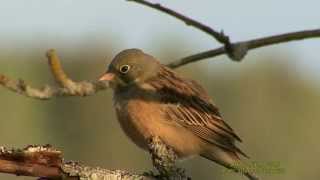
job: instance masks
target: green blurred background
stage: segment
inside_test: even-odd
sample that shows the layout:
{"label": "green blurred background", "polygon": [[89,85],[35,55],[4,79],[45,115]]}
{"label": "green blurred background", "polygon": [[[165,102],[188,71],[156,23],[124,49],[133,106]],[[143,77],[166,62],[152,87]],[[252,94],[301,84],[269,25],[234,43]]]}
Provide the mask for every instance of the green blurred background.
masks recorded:
{"label": "green blurred background", "polygon": [[[227,122],[235,129],[245,142],[239,146],[252,158],[250,160],[260,163],[277,162],[284,171],[278,174],[259,173],[263,179],[281,179],[285,180],[320,179],[319,156],[320,149],[319,136],[320,76],[317,70],[320,66],[318,60],[319,40],[315,39],[251,51],[242,63],[233,62],[223,56],[184,66],[178,69],[179,73],[198,81],[206,88],[215,101]],[[123,1],[111,1],[107,3],[91,3],[83,1],[56,1],[52,4],[48,1],[32,0],[25,4],[20,1],[6,1],[0,15],[0,19],[6,20],[4,28],[0,32],[2,42],[0,48],[0,73],[13,78],[21,78],[33,85],[39,87],[45,84],[55,85],[48,68],[44,54],[48,48],[56,48],[66,71],[74,80],[94,80],[105,70],[108,63],[117,52],[128,47],[136,47],[144,49],[165,63],[199,51],[211,48],[215,45],[210,38],[158,12]],[[63,151],[65,159],[79,161],[87,165],[96,166],[112,169],[124,169],[134,172],[142,172],[152,169],[149,155],[138,148],[128,140],[117,123],[112,106],[112,92],[108,90],[89,97],[76,97],[58,98],[47,101],[35,100],[18,95],[0,87],[0,145],[11,147],[23,147],[29,144],[50,144]],[[248,21],[240,27],[237,23],[241,21],[241,16],[235,11],[228,15],[210,11],[212,3],[206,0],[200,5],[193,2],[186,6],[181,0],[167,5],[195,17],[199,14],[199,19],[212,25],[218,24],[220,28],[229,23],[233,25],[226,32],[233,32],[232,37],[251,38],[271,34],[310,28],[315,26],[309,17],[318,17],[310,13],[300,18],[297,27],[287,25],[279,26],[269,26],[273,24],[282,24],[281,20],[286,20],[286,15],[273,19],[279,13],[276,9],[274,14],[257,15],[254,20],[268,17],[269,21],[261,23],[269,27],[259,29],[259,25]],[[239,180],[245,178],[232,173],[224,173],[223,168],[202,158],[195,158],[180,163],[194,179],[230,179]],[[0,174],[0,179],[14,180],[31,178]],[[225,9],[230,1],[220,3]],[[214,15],[220,20],[216,23],[211,19]],[[253,3],[251,8],[260,6],[251,1],[246,3]],[[276,1],[271,1],[270,7],[276,6]],[[292,4],[293,10],[300,4]],[[311,8],[317,3],[315,2],[306,8]],[[225,16],[226,22],[219,23]],[[243,16],[248,17],[248,13],[246,10]],[[288,14],[296,12],[288,10]],[[100,26],[101,21],[107,22]],[[60,13],[52,15],[53,11]],[[87,15],[93,19],[86,19]]]}

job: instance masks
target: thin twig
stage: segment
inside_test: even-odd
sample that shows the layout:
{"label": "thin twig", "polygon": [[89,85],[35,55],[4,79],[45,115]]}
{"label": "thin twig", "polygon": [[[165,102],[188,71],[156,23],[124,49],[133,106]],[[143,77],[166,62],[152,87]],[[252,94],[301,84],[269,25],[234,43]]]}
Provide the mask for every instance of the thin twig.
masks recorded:
{"label": "thin twig", "polygon": [[147,1],[141,0],[127,0],[130,1],[135,2],[152,8],[158,10],[174,17],[182,21],[186,24],[190,26],[192,26],[212,36],[213,37],[219,42],[225,45],[229,45],[230,44],[229,37],[223,34],[225,33],[221,32],[218,32],[216,31],[212,28],[200,22],[186,16],[180,13],[168,8],[161,5],[157,3],[152,3]]}
{"label": "thin twig", "polygon": [[49,49],[51,50],[48,50],[46,55],[48,59],[48,63],[54,78],[55,78],[56,82],[62,87],[64,87],[68,89],[73,89],[75,85],[75,82],[69,78],[62,68],[60,60],[55,50],[53,49]]}
{"label": "thin twig", "polygon": [[172,16],[184,22],[188,25],[190,25],[212,36],[218,41],[225,46],[218,48],[196,54],[183,58],[167,65],[170,67],[175,68],[188,63],[193,62],[204,59],[217,56],[223,54],[227,54],[229,58],[235,61],[241,61],[247,54],[248,50],[274,44],[287,42],[295,40],[299,40],[308,38],[319,37],[319,29],[302,31],[298,32],[290,33],[257,39],[235,43],[231,43],[229,37],[223,34],[223,32],[219,33],[210,27],[204,24],[186,16],[181,14],[180,13],[156,3],[152,3],[144,0],[127,0],[132,1],[160,11],[167,14]]}
{"label": "thin twig", "polygon": [[[72,81],[64,72],[60,64],[58,57],[55,53],[55,51],[50,50],[48,54],[49,65],[52,71],[55,78],[63,87],[57,87],[45,86],[42,88],[35,88],[29,85],[23,80],[15,80],[11,79],[4,75],[0,75],[0,85],[12,91],[28,97],[45,100],[50,99],[53,97],[76,96],[86,96],[93,95],[99,91],[104,90],[108,87],[104,82],[100,81],[89,82],[85,81],[77,82]],[[233,46],[239,46],[235,49],[241,50],[240,55],[243,59],[243,54],[250,50],[266,46],[300,40],[320,37],[320,29],[316,29],[312,30],[308,30],[290,33],[288,33],[266,37],[245,41],[238,42],[233,44]],[[225,54],[228,54],[224,46],[211,50],[202,52],[180,59],[168,64],[168,67],[175,68],[191,63]],[[66,85],[71,83],[71,81],[72,85]]]}
{"label": "thin twig", "polygon": [[[300,40],[315,38],[319,38],[320,36],[320,29],[315,29],[313,30],[307,30],[277,35],[255,39],[234,43],[234,45],[240,46],[243,51],[249,51],[249,50],[271,45],[283,43]],[[227,54],[226,48],[222,46],[218,48],[202,52],[182,58],[166,65],[172,68],[176,68],[184,65],[202,60],[209,58],[215,57],[220,55]]]}
{"label": "thin twig", "polygon": [[28,84],[23,80],[15,80],[8,77],[0,74],[0,85],[16,93],[29,97],[37,99],[46,100],[50,99],[53,97],[77,96],[87,96],[95,94],[99,91],[104,90],[108,88],[108,86],[105,82],[99,81],[88,82],[88,81],[75,82],[67,76],[62,67],[58,56],[54,50],[50,50],[47,52],[47,56],[50,68],[54,78],[58,82],[61,87],[56,87],[47,85],[42,88],[35,88]]}
{"label": "thin twig", "polygon": [[[83,81],[79,82],[75,82],[67,76],[62,67],[59,58],[54,50],[49,50],[47,54],[50,68],[55,79],[61,87],[56,87],[46,86],[40,89],[31,87],[22,80],[13,80],[4,75],[0,75],[0,85],[1,85],[14,92],[30,97],[38,99],[49,99],[53,97],[76,96],[85,96],[92,95],[107,88],[107,85],[103,82],[96,81],[92,82]],[[239,61],[242,60],[249,50],[275,44],[289,42],[289,41],[300,40],[310,38],[320,37],[320,29],[316,29],[314,30],[308,30],[278,35],[234,43],[230,44],[229,46],[225,46],[191,55],[168,64],[169,67],[176,68],[186,64],[209,58],[218,56],[226,53],[231,59]],[[154,8],[173,16],[203,31],[208,33],[212,32],[212,35],[218,33],[211,28],[181,14],[157,4],[150,3],[142,0],[129,0]]]}

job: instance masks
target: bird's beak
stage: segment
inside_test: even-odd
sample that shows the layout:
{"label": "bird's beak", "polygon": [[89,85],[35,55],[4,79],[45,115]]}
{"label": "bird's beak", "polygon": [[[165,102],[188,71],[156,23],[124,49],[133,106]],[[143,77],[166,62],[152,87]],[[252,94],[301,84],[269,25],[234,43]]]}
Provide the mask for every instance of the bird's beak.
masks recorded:
{"label": "bird's beak", "polygon": [[108,81],[109,82],[113,80],[115,76],[115,74],[113,73],[107,72],[103,74],[103,76],[102,74],[98,80],[101,81]]}

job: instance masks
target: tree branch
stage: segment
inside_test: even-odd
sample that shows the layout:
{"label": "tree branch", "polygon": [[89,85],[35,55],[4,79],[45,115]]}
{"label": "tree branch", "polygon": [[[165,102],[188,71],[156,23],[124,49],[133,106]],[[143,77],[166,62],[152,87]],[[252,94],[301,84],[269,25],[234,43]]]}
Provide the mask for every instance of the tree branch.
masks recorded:
{"label": "tree branch", "polygon": [[49,49],[51,50],[48,50],[46,55],[48,59],[48,63],[53,76],[58,84],[62,87],[64,87],[68,89],[75,89],[76,83],[68,77],[66,73],[64,71],[61,65],[59,58],[54,49]]}
{"label": "tree branch", "polygon": [[192,55],[186,57],[171,63],[167,65],[172,68],[176,68],[183,65],[190,63],[224,54],[226,54],[233,60],[237,61],[241,61],[245,56],[249,50],[265,46],[281,43],[297,40],[300,40],[309,38],[320,37],[320,29],[300,31],[298,32],[289,33],[256,39],[241,42],[231,43],[229,37],[222,32],[220,33],[216,31],[210,27],[180,13],[156,3],[152,3],[144,0],[127,0],[130,1],[135,2],[157,10],[164,13],[176,18],[184,22],[188,25],[192,26],[212,36],[218,41],[224,45],[224,46]]}
{"label": "tree branch", "polygon": [[54,149],[48,146],[29,146],[21,150],[19,149],[13,149],[9,150],[3,147],[0,147],[0,171],[3,172],[12,174],[29,176],[42,177],[46,177],[55,178],[60,177],[60,172],[59,168],[62,163],[61,152]]}
{"label": "tree branch", "polygon": [[[170,15],[183,21],[187,24],[197,28],[200,30],[209,34],[215,38],[220,42],[224,44],[224,46],[185,57],[168,64],[169,67],[176,68],[186,64],[209,58],[218,56],[226,53],[231,59],[238,61],[242,60],[249,50],[262,47],[280,43],[311,38],[320,37],[320,29],[308,30],[278,35],[245,41],[230,43],[229,38],[221,33],[217,32],[208,26],[196,21],[170,9],[157,4],[142,0],[128,0],[153,8]],[[54,78],[60,87],[45,86],[42,88],[35,88],[29,85],[23,80],[14,80],[4,75],[0,75],[0,85],[12,91],[28,97],[44,100],[50,99],[53,97],[78,96],[87,96],[92,95],[102,90],[104,90],[108,87],[106,83],[101,81],[96,81],[90,82],[86,81],[76,82],[67,76],[62,67],[58,56],[54,50],[49,50],[47,53],[48,63]]]}
{"label": "tree branch", "polygon": [[[247,52],[249,50],[272,45],[277,44],[306,39],[316,38],[320,38],[320,29],[315,29],[313,30],[307,30],[277,35],[272,36],[268,37],[263,37],[261,38],[238,42],[233,44],[233,46],[237,46],[239,48],[235,48],[239,50],[240,50],[239,54],[243,54]],[[176,68],[184,65],[202,60],[209,58],[215,57],[220,55],[227,54],[226,48],[222,46],[218,48],[202,52],[182,58],[166,65],[172,68]]]}
{"label": "tree branch", "polygon": [[[119,180],[140,179],[147,180],[156,179],[156,176],[131,174],[125,171],[117,170],[113,171],[104,169],[87,167],[74,162],[67,163],[63,161],[61,152],[52,148],[51,146],[29,146],[23,149],[9,149],[0,146],[0,172],[18,175],[41,177],[52,179],[75,179],[88,180],[115,179]],[[233,60],[239,61],[243,59],[249,50],[266,46],[298,40],[320,37],[320,29],[308,30],[266,37],[233,43],[230,42],[229,37],[216,31],[210,27],[173,10],[155,3],[142,0],[128,0],[147,6],[165,13],[174,17],[210,35],[224,45],[218,48],[188,56],[168,64],[169,67],[174,68],[204,59],[226,54]],[[58,87],[48,86],[41,88],[35,88],[28,84],[23,80],[14,80],[4,75],[0,75],[0,85],[16,93],[32,98],[44,100],[50,99],[54,97],[77,96],[89,96],[108,88],[106,83],[99,81],[88,82],[88,81],[75,82],[66,74],[62,67],[58,56],[54,50],[49,50],[47,53],[48,63],[52,74],[59,86]],[[173,166],[175,158],[169,153],[171,152],[162,142],[155,139],[149,148],[152,155],[153,162],[160,172],[169,172],[178,170]],[[177,171],[179,176],[184,176],[184,172],[180,173]],[[164,157],[162,152],[167,153]]]}
{"label": "tree branch", "polygon": [[180,13],[168,8],[161,5],[157,3],[152,3],[147,1],[141,0],[126,0],[129,1],[136,2],[136,3],[144,5],[160,11],[172,16],[182,21],[187,25],[192,26],[210,35],[216,39],[219,42],[225,45],[229,45],[230,44],[229,37],[223,34],[225,33],[221,32],[218,32],[213,29],[210,27],[184,15]]}
{"label": "tree branch", "polygon": [[46,100],[50,99],[53,97],[77,96],[87,96],[92,95],[104,89],[108,88],[108,86],[105,82],[97,81],[89,82],[87,81],[75,82],[67,76],[62,67],[59,59],[57,54],[56,54],[55,50],[49,50],[47,53],[48,63],[54,78],[60,87],[54,87],[46,85],[42,88],[35,88],[28,84],[23,80],[14,80],[4,75],[0,75],[0,85],[16,93],[29,97],[37,99]]}
{"label": "tree branch", "polygon": [[144,175],[132,174],[128,172],[120,170],[109,170],[105,169],[88,167],[75,162],[64,162],[63,160],[61,151],[56,150],[47,144],[46,146],[28,146],[23,149],[8,149],[4,147],[0,147],[0,172],[12,174],[20,176],[26,176],[39,177],[43,179],[58,179],[79,180],[77,179],[86,180],[103,180],[107,179],[112,180],[130,180],[134,179],[145,180],[155,180],[156,178],[149,175]]}

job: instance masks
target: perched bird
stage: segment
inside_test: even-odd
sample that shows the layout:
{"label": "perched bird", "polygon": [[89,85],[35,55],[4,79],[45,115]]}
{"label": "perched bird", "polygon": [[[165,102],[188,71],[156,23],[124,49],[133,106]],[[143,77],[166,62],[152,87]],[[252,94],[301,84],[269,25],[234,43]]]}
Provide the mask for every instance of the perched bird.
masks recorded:
{"label": "perched bird", "polygon": [[[185,158],[191,156],[199,155],[215,162],[230,169],[238,171],[233,165],[239,161],[241,156],[247,157],[235,144],[236,141],[242,142],[231,127],[223,120],[217,108],[213,103],[205,90],[196,82],[183,77],[164,65],[160,64],[153,56],[149,55],[138,49],[127,49],[115,56],[108,68],[107,72],[100,77],[99,81],[108,81],[114,93],[114,107],[119,121],[122,128],[128,137],[138,146],[146,150],[148,149],[148,140],[153,137],[158,137],[167,145],[172,148],[179,158]],[[243,173],[251,180],[258,178],[248,172]]]}

